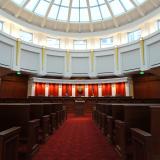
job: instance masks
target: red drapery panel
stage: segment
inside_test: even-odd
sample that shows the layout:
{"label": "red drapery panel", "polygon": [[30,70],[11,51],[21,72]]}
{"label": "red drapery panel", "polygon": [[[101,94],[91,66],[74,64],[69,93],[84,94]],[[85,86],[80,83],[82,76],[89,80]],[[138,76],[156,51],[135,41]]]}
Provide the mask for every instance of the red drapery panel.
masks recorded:
{"label": "red drapery panel", "polygon": [[72,96],[72,84],[68,84],[68,96]]}
{"label": "red drapery panel", "polygon": [[111,84],[102,84],[102,96],[111,96],[112,94]]}
{"label": "red drapery panel", "polygon": [[54,96],[58,96],[59,90],[59,84],[55,84],[54,95]]}
{"label": "red drapery panel", "polygon": [[66,84],[62,84],[62,96],[67,96],[67,85]]}
{"label": "red drapery panel", "polygon": [[49,91],[48,96],[58,96],[58,92],[59,86],[58,84],[49,84]]}
{"label": "red drapery panel", "polygon": [[49,84],[49,86],[48,93],[49,91],[48,96],[53,96],[54,94],[54,84]]}
{"label": "red drapery panel", "polygon": [[93,90],[94,96],[98,96],[98,84],[94,84],[93,86]]}
{"label": "red drapery panel", "polygon": [[116,96],[125,96],[126,94],[125,87],[125,83],[116,83]]}
{"label": "red drapery panel", "polygon": [[85,85],[83,84],[80,84],[76,85],[76,96],[85,96]]}
{"label": "red drapery panel", "polygon": [[72,85],[70,84],[62,84],[62,96],[72,96]]}
{"label": "red drapery panel", "polygon": [[45,84],[43,83],[35,83],[35,96],[45,96]]}
{"label": "red drapery panel", "polygon": [[92,90],[92,84],[89,84],[88,87],[88,96],[93,96],[93,90],[92,92],[93,88]]}
{"label": "red drapery panel", "polygon": [[89,84],[88,87],[88,96],[98,96],[98,84]]}

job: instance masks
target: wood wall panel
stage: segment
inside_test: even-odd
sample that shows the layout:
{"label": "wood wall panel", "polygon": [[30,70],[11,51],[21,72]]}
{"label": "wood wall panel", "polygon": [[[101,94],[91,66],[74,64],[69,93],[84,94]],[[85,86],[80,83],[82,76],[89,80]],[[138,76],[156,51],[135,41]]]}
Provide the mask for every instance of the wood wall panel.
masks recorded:
{"label": "wood wall panel", "polygon": [[13,75],[7,75],[9,76],[5,76],[1,78],[0,89],[0,98],[23,98],[27,97],[28,83],[28,76],[20,75],[19,76]]}
{"label": "wood wall panel", "polygon": [[141,75],[135,76],[133,77],[134,93],[134,97],[137,98],[160,98],[160,77],[149,74],[145,74],[147,75]]}

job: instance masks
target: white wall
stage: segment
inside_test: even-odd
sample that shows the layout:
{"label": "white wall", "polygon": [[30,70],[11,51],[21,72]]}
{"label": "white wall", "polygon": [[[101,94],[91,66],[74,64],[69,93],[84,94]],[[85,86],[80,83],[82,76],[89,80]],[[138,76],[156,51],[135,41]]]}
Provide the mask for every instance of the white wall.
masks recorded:
{"label": "white wall", "polygon": [[0,57],[0,65],[14,70],[20,70],[38,74],[41,75],[46,75],[66,77],[92,77],[107,76],[122,75],[125,73],[130,73],[134,71],[147,70],[155,67],[160,66],[160,53],[159,55],[160,47],[160,32],[155,32],[157,33],[152,34],[144,39],[144,45],[138,41],[124,45],[118,46],[117,49],[113,47],[106,49],[101,49],[90,51],[91,50],[83,51],[68,51],[60,49],[56,49],[44,48],[44,57],[42,54],[43,52],[42,47],[28,43],[21,42],[18,48],[17,44],[17,40],[3,33],[0,33],[0,50],[1,48]]}

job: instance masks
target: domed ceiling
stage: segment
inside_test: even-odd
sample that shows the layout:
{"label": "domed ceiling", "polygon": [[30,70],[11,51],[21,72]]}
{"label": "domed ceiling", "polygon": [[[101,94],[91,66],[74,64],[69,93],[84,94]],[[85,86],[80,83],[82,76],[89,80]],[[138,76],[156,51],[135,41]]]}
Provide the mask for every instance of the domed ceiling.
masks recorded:
{"label": "domed ceiling", "polygon": [[160,0],[1,0],[0,5],[2,9],[10,13],[18,18],[22,19],[30,23],[53,30],[61,31],[66,32],[95,32],[118,27],[124,25],[133,21],[148,14],[148,13],[152,11],[160,6]]}

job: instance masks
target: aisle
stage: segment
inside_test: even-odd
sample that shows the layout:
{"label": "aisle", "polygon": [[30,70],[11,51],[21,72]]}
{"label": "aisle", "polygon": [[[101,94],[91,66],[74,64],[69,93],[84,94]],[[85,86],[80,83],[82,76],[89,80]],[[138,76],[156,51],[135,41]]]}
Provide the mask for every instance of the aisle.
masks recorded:
{"label": "aisle", "polygon": [[95,125],[90,116],[80,117],[78,117],[70,116],[66,122],[64,123],[62,127],[57,130],[53,136],[51,136],[47,143],[41,147],[38,153],[34,156],[33,160],[119,160],[117,154],[110,145],[110,144],[107,143],[105,138],[99,130]]}

